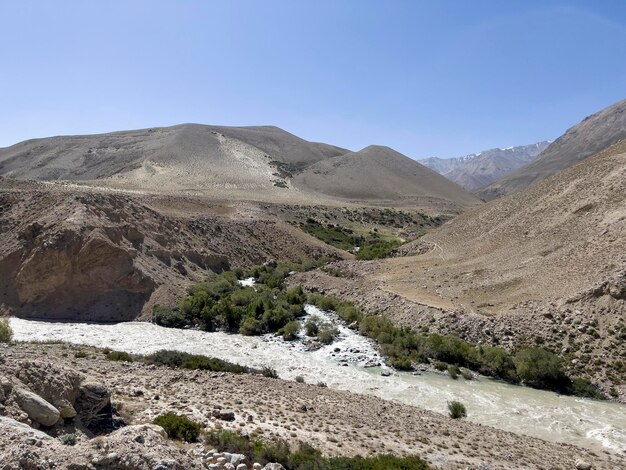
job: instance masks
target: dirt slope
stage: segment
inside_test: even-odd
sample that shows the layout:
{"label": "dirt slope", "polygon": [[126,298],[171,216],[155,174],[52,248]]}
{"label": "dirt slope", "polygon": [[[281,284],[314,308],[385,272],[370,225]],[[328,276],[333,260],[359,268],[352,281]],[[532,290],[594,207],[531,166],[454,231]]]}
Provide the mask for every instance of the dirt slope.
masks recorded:
{"label": "dirt slope", "polygon": [[153,197],[81,190],[64,190],[41,184],[17,183],[0,181],[0,312],[27,316],[59,319],[119,321],[131,320],[150,310],[153,304],[171,302],[178,298],[190,282],[202,280],[208,272],[261,263],[269,259],[293,259],[316,257],[321,255],[342,256],[340,252],[276,218],[258,214],[254,205],[232,206],[229,214],[218,204],[181,197]]}
{"label": "dirt slope", "polygon": [[[224,127],[193,124],[184,124],[176,126],[81,136],[63,136],[30,140],[0,150],[0,176],[23,180],[63,180],[132,191],[178,193],[223,198],[289,202],[338,203],[335,199],[343,197],[397,203],[419,200],[421,207],[456,213],[478,202],[475,198],[455,186],[436,179],[413,161],[386,148],[374,147],[355,153],[331,145],[309,142],[276,127]],[[343,164],[336,166],[330,163],[344,153],[352,156],[341,160],[351,166],[364,164],[358,171],[360,182],[347,184],[352,188],[347,191]],[[325,177],[324,189],[314,183],[313,188],[300,182],[310,180],[310,172],[317,174],[319,164],[322,171],[341,171],[331,178]],[[378,164],[371,166],[372,159],[361,159],[351,157],[377,154]],[[379,181],[371,191],[371,181]],[[303,171],[304,176],[294,177]]]}
{"label": "dirt slope", "polygon": [[614,144],[620,140],[626,139],[626,100],[623,100],[593,115],[586,118],[581,122],[568,130],[565,134],[556,140],[532,162],[498,181],[477,191],[477,195],[485,200],[490,200],[496,197],[517,192],[562,170],[566,169]]}
{"label": "dirt slope", "polygon": [[379,146],[369,146],[357,152],[353,152],[331,159],[321,161],[309,167],[294,178],[294,185],[302,189],[341,198],[357,200],[395,200],[427,198],[453,201],[461,205],[470,206],[479,204],[477,198],[432,170],[401,154],[387,147]]}

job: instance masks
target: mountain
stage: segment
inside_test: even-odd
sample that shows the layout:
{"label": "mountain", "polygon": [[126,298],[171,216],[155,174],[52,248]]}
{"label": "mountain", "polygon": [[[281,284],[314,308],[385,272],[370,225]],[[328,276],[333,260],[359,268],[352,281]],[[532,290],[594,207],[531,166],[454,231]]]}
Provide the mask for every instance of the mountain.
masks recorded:
{"label": "mountain", "polygon": [[511,147],[504,149],[496,148],[460,157],[446,159],[435,157],[419,160],[419,162],[443,175],[468,190],[472,190],[491,183],[497,180],[530,162],[548,146],[550,142],[544,141],[535,144]]}
{"label": "mountain", "polygon": [[490,200],[503,195],[514,193],[573,165],[605,149],[619,141],[626,138],[626,100],[623,100],[585,119],[570,129],[546,148],[534,161],[503,178],[481,189],[477,193],[483,200]]}
{"label": "mountain", "polygon": [[477,198],[432,170],[401,154],[388,147],[372,145],[361,150],[318,162],[297,175],[294,179],[295,186],[318,193],[346,199],[365,200],[399,200],[414,197],[441,198],[467,205],[474,205],[479,203]]}
{"label": "mountain", "polygon": [[626,202],[626,141],[622,141],[597,155],[514,194],[468,210],[420,238],[399,248],[397,257],[370,263],[344,261],[334,265],[333,270],[350,274],[341,279],[330,274],[302,275],[300,281],[312,289],[352,300],[371,313],[381,312],[397,325],[442,334],[455,334],[475,344],[499,345],[511,350],[530,345],[543,346],[562,356],[574,375],[590,378],[608,394],[626,395],[626,384],[615,378],[626,350],[626,344],[621,338],[626,332]]}
{"label": "mountain", "polygon": [[[249,127],[223,127],[192,124],[81,136],[63,136],[29,140],[0,150],[0,176],[21,180],[66,181],[137,191],[181,193],[226,198],[260,198],[274,200],[347,197],[367,200],[382,199],[406,200],[417,197],[440,203],[456,212],[479,202],[474,196],[442,179],[412,160],[388,149],[373,147],[357,152],[326,144],[307,141],[276,127],[269,126]],[[325,174],[323,184],[315,183],[317,171]]]}

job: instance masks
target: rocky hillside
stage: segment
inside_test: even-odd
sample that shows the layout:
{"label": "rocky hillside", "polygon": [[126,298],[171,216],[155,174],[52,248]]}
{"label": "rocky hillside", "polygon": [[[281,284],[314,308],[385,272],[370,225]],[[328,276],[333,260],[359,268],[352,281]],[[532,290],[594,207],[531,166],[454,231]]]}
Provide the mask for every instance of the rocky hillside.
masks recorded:
{"label": "rocky hillside", "polygon": [[626,100],[623,100],[597,113],[586,118],[552,143],[532,162],[498,181],[478,190],[477,194],[485,200],[490,200],[500,196],[517,192],[560,171],[564,170],[626,138]]}
{"label": "rocky hillside", "polygon": [[399,200],[415,198],[443,199],[456,202],[465,206],[476,205],[480,203],[475,197],[435,172],[407,157],[387,147],[377,146],[369,146],[357,152],[353,152],[331,159],[321,161],[309,167],[294,178],[294,185],[321,194],[353,200]]}
{"label": "rocky hillside", "polygon": [[511,147],[504,149],[496,148],[460,157],[444,159],[433,157],[418,161],[422,164],[434,170],[468,190],[472,190],[492,183],[509,174],[530,162],[548,146],[550,142],[544,141],[535,144]]}
{"label": "rocky hillside", "polygon": [[[194,203],[194,199],[143,196],[60,188],[39,184],[5,182],[0,189],[0,308],[4,313],[43,318],[110,321],[131,320],[150,310],[154,303],[165,303],[179,297],[188,283],[204,279],[209,271],[219,272],[230,267],[258,264],[270,259],[286,259],[314,258],[323,255],[346,256],[340,252],[276,218],[258,217],[254,207],[243,206],[240,213],[219,216],[220,206],[213,210],[208,202]],[[193,207],[195,203],[199,209],[185,211],[185,205]]]}
{"label": "rocky hillside", "polygon": [[301,276],[309,286],[355,300],[368,309],[387,314],[399,324],[459,335],[475,343],[484,342],[513,348],[529,344],[544,345],[561,354],[579,375],[590,377],[614,397],[626,401],[626,386],[623,382],[626,325],[626,143],[622,142],[578,164],[516,194],[468,211],[399,251],[410,256],[363,264],[341,263],[336,268],[344,278],[334,278],[319,273]]}
{"label": "rocky hillside", "polygon": [[[0,176],[14,179],[52,181],[63,180],[134,191],[204,195],[214,198],[232,198],[290,202],[295,199],[307,201],[341,197],[370,200],[383,199],[396,202],[421,200],[428,204],[457,212],[479,202],[462,189],[436,180],[421,165],[397,153],[390,160],[391,150],[373,146],[356,153],[331,145],[309,142],[276,127],[226,127],[185,124],[177,126],[81,136],[63,136],[25,141],[0,150]],[[342,162],[359,163],[363,168],[352,168],[348,191],[343,172],[329,177],[330,172],[344,167]],[[325,175],[323,187],[312,183],[311,174],[318,176],[320,171]],[[358,160],[358,156],[371,156],[376,154],[377,158]],[[386,173],[379,178],[375,173],[384,167]],[[337,166],[332,161],[343,155]]]}

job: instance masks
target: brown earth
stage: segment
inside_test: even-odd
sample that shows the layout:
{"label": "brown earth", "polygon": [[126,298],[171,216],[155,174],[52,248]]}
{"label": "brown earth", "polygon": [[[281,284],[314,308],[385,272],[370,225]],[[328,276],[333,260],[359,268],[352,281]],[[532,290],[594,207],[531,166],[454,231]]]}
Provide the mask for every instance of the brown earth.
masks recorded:
{"label": "brown earth", "polygon": [[219,272],[238,266],[250,266],[270,259],[287,260],[325,256],[340,258],[349,255],[324,244],[276,217],[269,217],[254,204],[209,202],[188,197],[150,196],[73,189],[60,189],[46,185],[5,181],[0,190],[0,307],[6,313],[42,318],[109,321],[131,320],[149,311],[155,303],[169,303],[180,297],[189,283],[203,280],[210,271]]}
{"label": "brown earth", "polygon": [[[224,428],[247,432],[263,439],[282,438],[295,445],[299,441],[309,442],[327,455],[418,454],[440,469],[484,468],[497,469],[575,469],[577,460],[592,463],[594,468],[611,469],[625,468],[624,458],[605,451],[596,452],[569,445],[551,443],[498,430],[488,427],[368,396],[361,396],[311,385],[255,376],[168,369],[134,363],[107,362],[100,351],[86,347],[76,348],[63,345],[24,345],[3,348],[5,374],[20,370],[23,362],[39,362],[44,370],[47,364],[83,373],[86,381],[102,383],[113,393],[111,399],[129,425],[150,423],[155,416],[167,411],[174,411],[196,420],[208,429]],[[119,431],[108,437],[92,439],[79,432],[79,443],[74,447],[61,447],[56,440],[41,439],[39,447],[35,447],[36,440],[17,434],[0,433],[0,449],[6,449],[11,460],[33,454],[59,463],[58,468],[76,468],[68,465],[106,458],[107,453],[114,451],[118,462],[133,456],[149,459],[174,458],[191,466],[189,446],[182,445],[179,454],[172,445],[145,429],[139,433],[151,444],[145,448],[135,436],[137,429],[132,427],[125,446]],[[234,411],[234,421],[223,421],[213,415],[215,409]],[[86,358],[76,359],[74,354],[79,350],[86,354]]]}
{"label": "brown earth", "polygon": [[432,331],[457,334],[471,341],[505,345],[510,348],[528,344],[545,345],[563,355],[571,368],[601,384],[607,392],[614,386],[621,400],[626,400],[626,384],[622,363],[626,355],[626,181],[626,143],[622,142],[581,163],[523,191],[466,212],[416,241],[399,249],[408,256],[367,263],[340,262],[336,267],[345,277],[334,277],[322,272],[299,275],[292,280],[355,300],[370,311],[384,313],[399,324],[416,328],[427,327]]}

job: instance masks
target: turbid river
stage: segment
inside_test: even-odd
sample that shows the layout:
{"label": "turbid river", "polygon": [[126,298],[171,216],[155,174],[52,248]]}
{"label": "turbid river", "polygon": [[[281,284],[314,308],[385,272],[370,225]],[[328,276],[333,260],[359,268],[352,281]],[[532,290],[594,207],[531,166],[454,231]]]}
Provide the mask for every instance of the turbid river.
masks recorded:
{"label": "turbid river", "polygon": [[[193,330],[166,329],[152,324],[135,322],[114,324],[58,323],[25,320],[13,318],[11,324],[17,341],[58,340],[140,354],[148,354],[163,349],[175,350],[210,356],[253,367],[273,367],[284,380],[302,376],[307,383],[325,382],[329,387],[359,393],[365,393],[443,413],[447,411],[447,400],[459,400],[467,406],[468,420],[505,430],[537,437],[552,441],[571,443],[592,448],[604,447],[617,451],[626,451],[626,405],[575,398],[504,383],[482,377],[469,381],[463,379],[453,380],[449,376],[432,373],[413,375],[409,373],[393,373],[389,376],[381,376],[381,367],[364,367],[381,361],[371,342],[338,323],[340,335],[336,342],[315,351],[307,351],[302,342],[288,343],[273,337],[249,337],[218,332],[210,333]],[[333,314],[322,312],[312,306],[306,306],[307,313],[318,315],[324,320],[335,321]]]}

